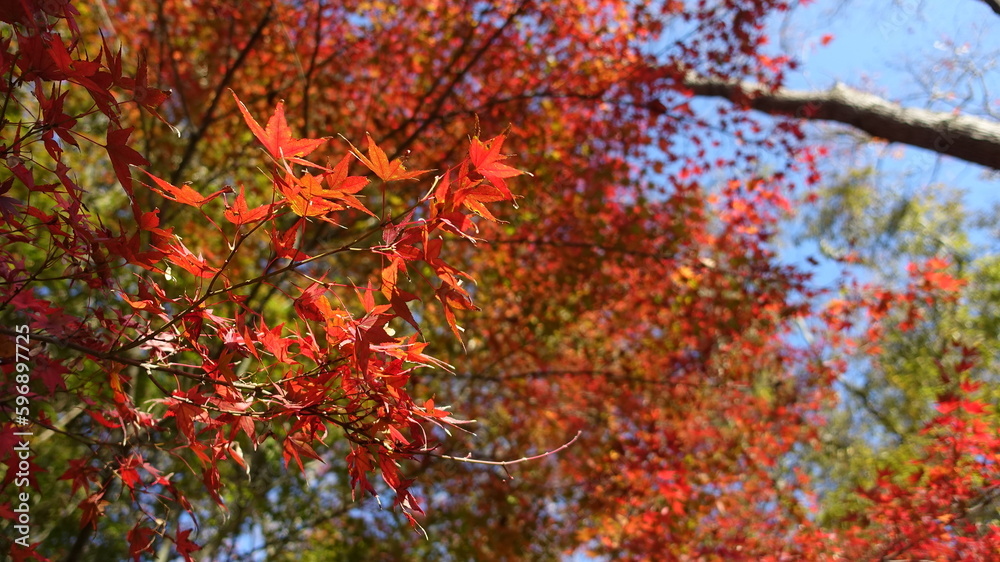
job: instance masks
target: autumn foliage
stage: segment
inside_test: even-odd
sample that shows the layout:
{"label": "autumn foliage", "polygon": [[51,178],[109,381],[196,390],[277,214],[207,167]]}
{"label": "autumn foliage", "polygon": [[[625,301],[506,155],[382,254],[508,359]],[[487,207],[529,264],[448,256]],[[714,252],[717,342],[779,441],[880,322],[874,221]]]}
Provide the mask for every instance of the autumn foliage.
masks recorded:
{"label": "autumn foliage", "polygon": [[[839,485],[826,470],[824,428],[851,358],[889,362],[889,341],[919,328],[938,307],[956,303],[965,284],[943,257],[913,264],[902,287],[846,282],[834,299],[803,270],[779,260],[773,237],[801,196],[820,183],[823,148],[809,145],[795,120],[765,121],[732,106],[696,107],[681,83],[685,71],[778,84],[795,62],[769,49],[761,21],[789,6],[779,0],[633,3],[619,2],[111,2],[99,7],[66,0],[0,1],[0,96],[3,100],[0,189],[0,330],[11,343],[22,323],[30,328],[33,536],[30,546],[2,543],[13,559],[93,559],[97,552],[143,560],[170,551],[186,560],[238,557],[238,536],[275,533],[333,560],[366,553],[372,558],[541,559],[582,551],[624,559],[994,559],[1000,528],[988,512],[1000,483],[997,425],[974,371],[980,356],[973,343],[951,340],[936,353],[933,385],[908,463],[882,467],[868,482],[850,483],[852,503],[835,517],[824,517],[824,492]],[[5,494],[17,492],[14,349],[5,342],[0,406],[12,419],[1,434]],[[291,535],[282,534],[304,508],[320,514]],[[288,502],[287,512],[254,504],[272,496]],[[366,524],[351,526],[352,509],[364,511]],[[6,495],[0,514],[17,519]]]}

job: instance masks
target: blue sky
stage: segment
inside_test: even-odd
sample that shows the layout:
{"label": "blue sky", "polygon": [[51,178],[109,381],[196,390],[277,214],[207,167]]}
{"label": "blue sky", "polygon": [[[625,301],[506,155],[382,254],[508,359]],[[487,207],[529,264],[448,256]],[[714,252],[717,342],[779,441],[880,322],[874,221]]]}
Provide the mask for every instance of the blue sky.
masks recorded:
{"label": "blue sky", "polygon": [[[802,65],[787,76],[786,87],[802,90],[826,90],[838,81],[907,106],[947,111],[959,103],[948,99],[950,92],[960,97],[971,93],[971,102],[966,103],[973,114],[980,112],[988,91],[992,96],[992,111],[1000,116],[1000,74],[996,67],[1000,44],[1000,17],[979,0],[955,0],[949,3],[924,0],[881,0],[875,2],[819,0],[791,11],[786,17],[772,19],[768,24],[773,49],[792,54]],[[856,163],[877,164],[881,175],[874,188],[913,193],[939,184],[961,189],[968,209],[986,209],[1000,204],[1000,174],[988,172],[982,167],[921,149],[896,144],[861,147],[854,140],[841,139],[834,144],[855,147]],[[819,256],[815,243],[793,246],[789,241],[780,254],[783,259],[815,271],[818,284],[833,286],[841,268],[828,263],[812,269],[803,262],[807,256]],[[957,71],[948,72],[946,61],[958,62],[958,67],[983,71],[975,80],[960,80]],[[809,128],[815,138],[851,128],[837,124],[820,124]],[[827,172],[845,171],[853,164],[839,159],[826,162]],[[992,241],[980,231],[971,240],[993,254]],[[826,45],[821,44],[827,33],[834,38]]]}
{"label": "blue sky", "polygon": [[[913,74],[927,72],[936,75],[937,83],[931,82],[942,94],[955,89],[960,96],[967,92],[963,84],[955,85],[941,68],[940,61],[952,57],[985,70],[973,93],[981,100],[979,88],[984,86],[993,93],[993,111],[1000,112],[1000,73],[987,63],[996,64],[996,55],[1000,51],[1000,17],[979,0],[954,0],[950,2],[903,0],[873,2],[822,0],[794,11],[787,22],[772,21],[773,37],[784,35],[804,65],[788,77],[788,86],[797,89],[826,89],[838,81],[879,95],[907,106],[927,107],[927,96]],[[967,190],[969,203],[979,206],[1000,202],[1000,176],[986,176],[982,167],[914,148],[893,146],[888,151],[892,156],[881,161],[886,172],[903,173],[908,181],[950,184]],[[820,45],[822,36],[828,33],[835,37],[827,46]],[[934,109],[946,109],[945,102],[929,106]]]}

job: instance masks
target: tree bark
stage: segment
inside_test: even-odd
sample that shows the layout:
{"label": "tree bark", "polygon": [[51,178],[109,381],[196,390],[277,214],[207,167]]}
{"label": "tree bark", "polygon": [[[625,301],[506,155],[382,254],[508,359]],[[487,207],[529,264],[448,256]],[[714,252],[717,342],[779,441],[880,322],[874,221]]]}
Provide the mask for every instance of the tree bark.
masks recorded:
{"label": "tree bark", "polygon": [[809,120],[824,120],[844,123],[875,137],[930,150],[994,169],[1000,169],[1000,123],[983,118],[904,107],[870,94],[839,84],[826,91],[802,91],[783,89],[772,90],[761,84],[748,82],[731,82],[688,74],[682,85],[698,96],[719,97],[728,99],[738,104],[771,114],[786,115]]}

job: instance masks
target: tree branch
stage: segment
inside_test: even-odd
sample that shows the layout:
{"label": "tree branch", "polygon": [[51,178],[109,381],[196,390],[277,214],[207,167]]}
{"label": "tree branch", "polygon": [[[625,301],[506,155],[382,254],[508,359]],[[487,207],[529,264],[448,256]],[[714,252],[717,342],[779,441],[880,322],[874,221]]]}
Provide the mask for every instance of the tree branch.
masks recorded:
{"label": "tree branch", "polygon": [[263,37],[266,28],[273,19],[274,2],[271,2],[258,24],[232,64],[227,67],[221,80],[216,86],[211,102],[202,116],[200,126],[189,139],[181,160],[171,174],[170,182],[175,184],[180,183],[184,171],[195,155],[196,149],[200,142],[205,136],[209,127],[216,121],[215,111],[225,91],[231,84],[237,72],[242,66],[258,41]]}
{"label": "tree branch", "polygon": [[996,14],[1000,15],[1000,1],[996,0],[983,0]]}
{"label": "tree branch", "polygon": [[783,89],[772,90],[762,84],[746,82],[731,82],[689,74],[681,84],[697,96],[720,97],[769,114],[786,115],[804,119],[834,121],[850,125],[875,137],[930,150],[994,169],[1000,169],[1000,123],[977,117],[930,111],[918,108],[907,108],[867,93],[839,84],[826,91],[802,91]]}

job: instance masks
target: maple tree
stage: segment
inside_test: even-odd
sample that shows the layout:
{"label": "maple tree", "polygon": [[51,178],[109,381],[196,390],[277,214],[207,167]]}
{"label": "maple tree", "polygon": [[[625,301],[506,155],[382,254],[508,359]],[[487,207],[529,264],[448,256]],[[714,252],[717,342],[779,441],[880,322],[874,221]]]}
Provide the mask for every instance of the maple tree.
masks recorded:
{"label": "maple tree", "polygon": [[[935,351],[910,432],[921,435],[895,464],[838,472],[823,429],[839,401],[836,384],[860,341],[904,341],[933,311],[956,301],[965,284],[950,261],[932,253],[914,260],[904,286],[856,284],[825,305],[806,272],[782,263],[772,242],[800,191],[818,186],[824,148],[810,145],[795,120],[761,120],[746,103],[695,108],[692,78],[779,85],[794,61],[770,50],[761,21],[791,4],[780,0],[705,2],[333,2],[121,1],[95,6],[66,1],[8,0],[2,3],[3,138],[1,314],[8,337],[17,323],[31,327],[34,441],[31,468],[37,538],[5,547],[12,557],[225,559],[261,555],[301,559],[300,543],[319,559],[455,557],[485,559],[545,558],[580,550],[621,558],[764,559],[989,556],[1000,527],[982,512],[997,487],[996,421],[983,390],[975,343],[955,340]],[[5,492],[14,489],[15,425],[4,427]],[[836,477],[851,508],[819,510]],[[5,378],[3,409],[13,405],[14,378]],[[794,334],[805,323],[815,335],[804,342]]]}

